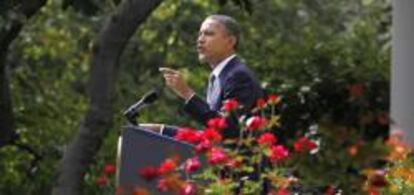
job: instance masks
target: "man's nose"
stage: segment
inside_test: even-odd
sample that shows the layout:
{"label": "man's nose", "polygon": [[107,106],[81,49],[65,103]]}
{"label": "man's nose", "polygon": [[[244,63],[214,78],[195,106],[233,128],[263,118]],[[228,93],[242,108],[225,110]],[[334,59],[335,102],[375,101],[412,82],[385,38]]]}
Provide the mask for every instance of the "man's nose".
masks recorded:
{"label": "man's nose", "polygon": [[204,36],[200,35],[202,36],[198,36],[197,43],[203,43],[204,41]]}

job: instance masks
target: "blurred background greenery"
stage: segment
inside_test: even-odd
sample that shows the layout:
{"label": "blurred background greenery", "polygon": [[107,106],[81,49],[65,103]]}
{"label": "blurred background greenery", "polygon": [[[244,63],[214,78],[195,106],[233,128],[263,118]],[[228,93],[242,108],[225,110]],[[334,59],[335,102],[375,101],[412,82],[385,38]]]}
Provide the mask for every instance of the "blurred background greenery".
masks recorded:
{"label": "blurred background greenery", "polygon": [[[155,104],[141,113],[139,122],[159,122],[172,124],[198,126],[180,110],[182,103],[170,90],[164,88],[163,80],[158,71],[159,66],[170,66],[182,70],[186,75],[190,84],[202,96],[209,72],[208,66],[198,63],[195,45],[199,25],[208,14],[221,13],[230,15],[240,22],[242,29],[242,39],[238,53],[257,74],[268,92],[282,94],[287,91],[304,90],[320,83],[325,84],[319,89],[328,92],[336,91],[338,82],[342,85],[360,83],[370,87],[373,82],[381,93],[375,96],[380,102],[381,111],[388,111],[390,60],[390,42],[391,10],[389,0],[353,0],[349,1],[335,0],[252,0],[248,1],[186,0],[165,0],[137,30],[130,40],[120,59],[120,70],[117,77],[114,107],[114,125],[108,129],[108,133],[99,152],[84,179],[85,194],[99,194],[95,179],[105,163],[115,163],[117,137],[121,128],[126,122],[121,113],[127,107],[135,102],[147,91],[154,88],[161,88],[162,96]],[[9,77],[15,122],[15,131],[19,137],[17,143],[0,147],[0,194],[49,194],[56,176],[56,169],[66,147],[77,132],[88,106],[87,83],[90,68],[91,46],[108,15],[113,12],[119,1],[92,1],[49,0],[30,20],[24,21],[24,27],[9,49],[6,57],[7,73]],[[11,4],[3,3],[0,10],[0,32],[10,29],[10,20],[20,17]],[[329,112],[331,104],[315,107],[318,113]]]}

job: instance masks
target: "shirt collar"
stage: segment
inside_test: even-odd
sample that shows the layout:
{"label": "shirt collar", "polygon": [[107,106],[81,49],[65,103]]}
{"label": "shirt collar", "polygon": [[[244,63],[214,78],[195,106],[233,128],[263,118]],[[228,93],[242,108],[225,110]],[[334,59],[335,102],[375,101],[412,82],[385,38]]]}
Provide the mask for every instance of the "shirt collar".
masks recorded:
{"label": "shirt collar", "polygon": [[236,56],[236,54],[232,54],[232,55],[226,58],[219,63],[213,70],[211,74],[212,75],[214,75],[217,79],[224,68],[228,63],[228,62]]}

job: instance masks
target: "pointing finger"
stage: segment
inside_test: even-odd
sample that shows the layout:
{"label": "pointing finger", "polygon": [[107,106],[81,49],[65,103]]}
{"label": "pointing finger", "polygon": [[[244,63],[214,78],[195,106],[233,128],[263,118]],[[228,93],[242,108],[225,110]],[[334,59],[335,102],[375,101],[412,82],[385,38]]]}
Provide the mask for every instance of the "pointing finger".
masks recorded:
{"label": "pointing finger", "polygon": [[165,74],[169,74],[167,73],[172,74],[177,74],[180,72],[171,68],[165,67],[161,67],[160,66],[159,71]]}

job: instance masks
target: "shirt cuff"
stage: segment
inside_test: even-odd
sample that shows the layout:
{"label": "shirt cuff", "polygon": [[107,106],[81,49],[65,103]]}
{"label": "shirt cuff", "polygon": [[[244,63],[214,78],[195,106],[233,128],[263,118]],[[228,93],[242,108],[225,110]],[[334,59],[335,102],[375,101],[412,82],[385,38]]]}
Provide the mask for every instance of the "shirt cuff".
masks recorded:
{"label": "shirt cuff", "polygon": [[186,104],[195,96],[195,92],[193,92],[193,93],[189,98],[185,100],[185,104]]}
{"label": "shirt cuff", "polygon": [[164,129],[165,129],[165,125],[161,125],[161,127],[159,133],[159,134],[163,135]]}

